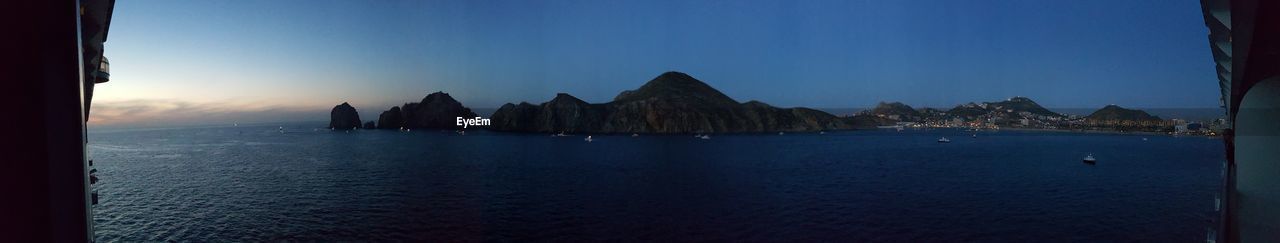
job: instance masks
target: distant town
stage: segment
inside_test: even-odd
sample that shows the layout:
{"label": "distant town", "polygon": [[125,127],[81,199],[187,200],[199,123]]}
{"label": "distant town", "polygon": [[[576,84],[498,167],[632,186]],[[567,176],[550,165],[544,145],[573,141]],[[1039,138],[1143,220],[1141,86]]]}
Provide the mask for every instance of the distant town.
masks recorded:
{"label": "distant town", "polygon": [[870,116],[875,117],[880,128],[892,129],[897,128],[964,128],[982,130],[1013,129],[1056,130],[1089,132],[1154,133],[1174,135],[1190,135],[1217,136],[1226,126],[1224,119],[1215,119],[1211,121],[1191,121],[1179,119],[1163,119],[1141,110],[1124,108],[1116,105],[1108,105],[1086,116],[1070,115],[1050,111],[1026,97],[1013,97],[1004,101],[994,102],[968,103],[946,110],[931,108],[915,108],[899,102],[886,103],[881,102],[875,108],[859,112],[854,116]]}

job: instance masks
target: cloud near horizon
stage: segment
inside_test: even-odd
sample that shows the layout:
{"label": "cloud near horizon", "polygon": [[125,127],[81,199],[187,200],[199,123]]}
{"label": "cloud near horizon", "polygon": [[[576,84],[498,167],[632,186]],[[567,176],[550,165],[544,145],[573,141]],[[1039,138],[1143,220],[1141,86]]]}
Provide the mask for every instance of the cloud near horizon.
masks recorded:
{"label": "cloud near horizon", "polygon": [[93,101],[88,123],[89,127],[133,127],[199,125],[219,124],[239,122],[243,123],[322,120],[327,119],[328,109],[323,106],[290,106],[269,104],[256,101],[221,101],[199,102],[164,99],[134,99],[130,100],[106,101]]}

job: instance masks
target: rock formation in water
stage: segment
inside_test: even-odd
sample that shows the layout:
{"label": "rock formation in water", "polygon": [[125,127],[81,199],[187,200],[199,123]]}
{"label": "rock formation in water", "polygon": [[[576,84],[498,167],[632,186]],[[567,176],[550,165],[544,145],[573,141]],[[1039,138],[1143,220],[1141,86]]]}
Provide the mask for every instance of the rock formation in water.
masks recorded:
{"label": "rock formation in water", "polygon": [[331,111],[331,120],[329,124],[329,128],[341,130],[348,130],[360,127],[361,123],[358,113],[354,107],[345,102],[334,107]]}
{"label": "rock formation in water", "polygon": [[1133,109],[1128,109],[1115,105],[1108,105],[1100,109],[1085,117],[1086,120],[1103,121],[1161,121],[1162,119],[1156,116],[1151,115],[1145,111]]}
{"label": "rock formation in water", "polygon": [[428,95],[419,102],[405,104],[401,107],[393,107],[379,115],[378,127],[384,129],[399,129],[400,127],[409,128],[452,129],[456,128],[456,117],[471,118],[478,117],[475,113],[447,94],[442,92],[437,92]]}
{"label": "rock formation in water", "polygon": [[380,129],[399,129],[404,127],[404,122],[402,110],[399,106],[393,106],[390,110],[384,111],[380,114],[378,119],[377,126]]}
{"label": "rock formation in water", "polygon": [[527,132],[612,133],[729,133],[832,130],[852,129],[856,126],[875,126],[863,118],[841,118],[821,111],[805,108],[779,108],[757,101],[739,103],[708,85],[686,74],[677,72],[669,72],[661,74],[636,90],[625,91],[616,96],[613,101],[601,104],[591,104],[570,95],[561,93],[550,101],[537,105],[526,103],[502,105],[491,117],[493,130]]}

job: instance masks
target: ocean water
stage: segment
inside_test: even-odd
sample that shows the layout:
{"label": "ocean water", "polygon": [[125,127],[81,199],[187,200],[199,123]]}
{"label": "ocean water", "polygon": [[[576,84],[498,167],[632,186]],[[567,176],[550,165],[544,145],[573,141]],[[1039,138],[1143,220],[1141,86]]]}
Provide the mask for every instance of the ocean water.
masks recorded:
{"label": "ocean water", "polygon": [[[790,241],[813,242],[846,241],[916,242],[925,241],[1126,241],[1181,242],[1202,241],[1218,221],[1214,202],[1221,189],[1222,141],[1212,138],[1002,131],[978,133],[977,139],[960,130],[855,131],[820,134],[719,135],[707,141],[684,135],[660,136],[597,136],[589,144],[580,137],[474,132],[462,137],[447,131],[371,131],[335,132],[314,129],[323,122],[286,125],[282,134],[276,125],[136,130],[90,131],[89,149],[99,171],[101,203],[93,208],[97,239],[104,241],[561,241]],[[1098,159],[1098,165],[1085,165],[1079,160],[1090,152]],[[954,140],[950,144],[936,143],[941,135]]]}

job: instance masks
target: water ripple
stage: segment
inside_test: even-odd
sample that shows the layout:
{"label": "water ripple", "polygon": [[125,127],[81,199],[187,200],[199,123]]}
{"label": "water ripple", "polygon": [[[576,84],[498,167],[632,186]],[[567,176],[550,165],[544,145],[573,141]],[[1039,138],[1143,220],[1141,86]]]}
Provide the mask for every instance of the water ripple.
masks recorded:
{"label": "water ripple", "polygon": [[[1156,137],[1145,143],[1131,136],[1004,132],[943,145],[932,142],[939,135],[964,137],[944,130],[921,132],[857,132],[779,136],[720,136],[710,142],[680,136],[604,137],[597,142],[481,132],[458,137],[446,132],[403,132],[386,131],[277,133],[274,126],[155,130],[91,134],[89,148],[99,170],[102,203],[93,209],[97,236],[101,241],[794,241],[1096,241],[1201,241],[1206,229],[1215,224],[1211,204],[1218,187],[1221,144],[1211,139]],[[1103,160],[1095,167],[1078,163],[1079,155],[1092,152]],[[286,129],[310,130],[300,125]]]}

